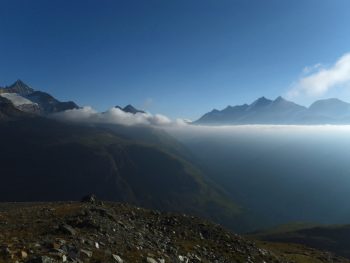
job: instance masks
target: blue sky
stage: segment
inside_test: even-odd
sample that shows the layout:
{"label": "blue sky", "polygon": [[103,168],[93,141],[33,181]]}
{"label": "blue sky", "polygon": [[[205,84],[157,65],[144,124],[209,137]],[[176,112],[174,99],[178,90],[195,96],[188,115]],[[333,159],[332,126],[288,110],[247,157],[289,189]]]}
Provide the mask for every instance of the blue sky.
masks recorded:
{"label": "blue sky", "polygon": [[[350,50],[350,0],[265,0],[166,0],[110,0],[80,1],[0,0],[0,85],[5,86],[20,78],[35,88],[46,91],[62,100],[74,100],[80,105],[90,105],[99,110],[104,110],[115,105],[132,104],[155,113],[162,113],[173,118],[181,117],[194,119],[213,108],[222,108],[231,105],[249,102],[261,96],[273,98],[286,94],[293,89],[298,91],[293,100],[306,105],[317,98],[336,96],[350,102],[349,81],[338,82],[321,94],[307,93],[301,88],[292,88],[296,86],[309,85],[310,81],[303,82],[305,67],[310,67],[311,73],[330,68]],[[321,76],[311,80],[311,87],[317,81],[325,79]],[[312,67],[320,63],[320,67]]]}

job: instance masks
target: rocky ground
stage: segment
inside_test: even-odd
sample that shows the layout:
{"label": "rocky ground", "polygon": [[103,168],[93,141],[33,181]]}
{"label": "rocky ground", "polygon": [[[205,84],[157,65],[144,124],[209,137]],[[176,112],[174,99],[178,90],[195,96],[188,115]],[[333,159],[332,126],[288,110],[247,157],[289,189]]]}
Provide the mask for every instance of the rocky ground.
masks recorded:
{"label": "rocky ground", "polygon": [[[257,246],[253,241],[249,241],[224,229],[220,226],[198,218],[185,215],[162,213],[118,203],[105,203],[89,198],[83,202],[59,203],[6,203],[0,204],[0,262],[29,262],[36,263],[71,262],[145,262],[150,263],[181,262],[245,262],[250,263],[277,262],[293,262],[278,253],[273,254],[267,250]],[[335,257],[323,262],[337,262]]]}

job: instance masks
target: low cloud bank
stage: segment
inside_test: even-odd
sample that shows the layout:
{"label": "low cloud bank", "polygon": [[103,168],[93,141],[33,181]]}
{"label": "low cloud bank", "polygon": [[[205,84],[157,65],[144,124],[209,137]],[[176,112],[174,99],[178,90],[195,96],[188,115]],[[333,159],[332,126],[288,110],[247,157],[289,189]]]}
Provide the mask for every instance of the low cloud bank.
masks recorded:
{"label": "low cloud bank", "polygon": [[180,119],[174,121],[166,116],[160,114],[140,113],[133,114],[129,113],[117,108],[112,108],[105,112],[98,112],[91,107],[87,106],[82,108],[78,109],[67,110],[63,112],[57,113],[52,115],[53,117],[61,120],[77,122],[94,123],[100,123],[117,124],[129,126],[138,125],[146,125],[166,127],[175,126],[181,126],[186,125],[186,122]]}

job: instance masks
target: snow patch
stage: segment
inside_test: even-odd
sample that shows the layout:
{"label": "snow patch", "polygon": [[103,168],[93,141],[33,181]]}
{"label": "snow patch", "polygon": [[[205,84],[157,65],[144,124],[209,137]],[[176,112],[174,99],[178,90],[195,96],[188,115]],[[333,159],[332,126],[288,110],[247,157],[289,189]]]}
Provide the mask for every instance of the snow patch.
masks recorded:
{"label": "snow patch", "polygon": [[18,106],[32,104],[38,105],[35,103],[34,103],[28,99],[27,99],[20,95],[16,93],[1,93],[0,96],[1,96],[11,101],[14,105],[14,106]]}

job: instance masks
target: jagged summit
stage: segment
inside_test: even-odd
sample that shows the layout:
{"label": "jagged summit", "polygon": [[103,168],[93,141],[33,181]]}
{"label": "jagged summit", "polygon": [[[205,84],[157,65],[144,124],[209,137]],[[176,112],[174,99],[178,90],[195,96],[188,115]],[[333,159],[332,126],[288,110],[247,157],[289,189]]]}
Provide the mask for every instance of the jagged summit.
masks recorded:
{"label": "jagged summit", "polygon": [[34,89],[33,89],[28,85],[22,81],[23,80],[17,79],[13,84],[9,86],[4,88],[5,92],[12,93],[16,93],[23,96],[26,96],[34,92]]}
{"label": "jagged summit", "polygon": [[125,112],[134,114],[139,113],[145,113],[145,111],[140,110],[136,108],[130,104],[129,104],[123,108],[117,105],[117,106],[114,107],[117,108]]}
{"label": "jagged summit", "polygon": [[263,107],[268,105],[273,101],[269,99],[268,99],[263,96],[261,97],[256,100],[251,104],[249,105],[251,108],[256,107]]}
{"label": "jagged summit", "polygon": [[281,96],[279,96],[273,101],[276,102],[281,102],[288,101]]}

